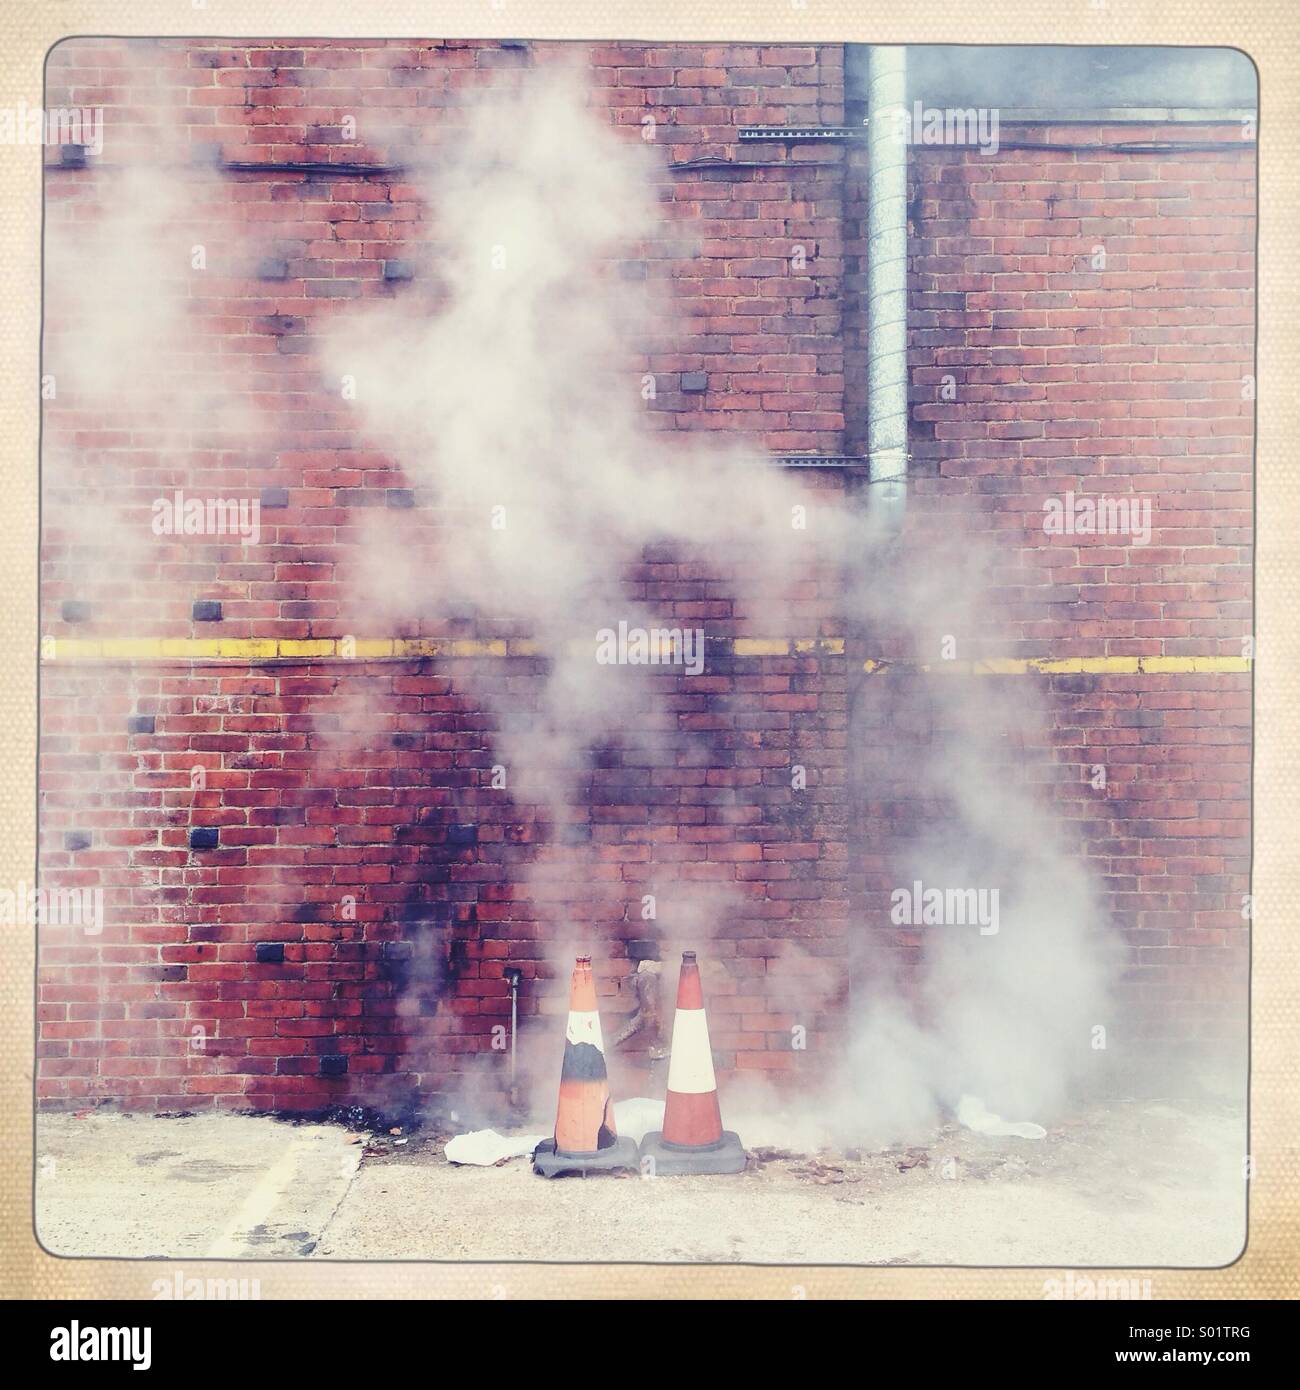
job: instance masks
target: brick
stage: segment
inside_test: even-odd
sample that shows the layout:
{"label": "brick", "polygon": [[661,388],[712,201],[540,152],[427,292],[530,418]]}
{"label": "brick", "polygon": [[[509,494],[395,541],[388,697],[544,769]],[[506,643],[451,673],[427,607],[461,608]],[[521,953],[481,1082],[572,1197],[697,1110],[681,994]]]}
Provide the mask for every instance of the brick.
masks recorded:
{"label": "brick", "polygon": [[[578,824],[552,828],[540,810],[488,785],[499,745],[525,730],[540,697],[537,658],[504,658],[491,709],[453,661],[96,668],[91,690],[54,660],[42,668],[42,878],[55,886],[102,886],[121,934],[100,966],[94,942],[42,951],[40,1102],[318,1109],[338,1101],[340,1075],[363,1075],[369,1096],[452,1093],[509,1009],[505,969],[521,969],[524,1016],[562,1017],[567,975],[552,962],[558,922],[594,943],[603,998],[623,1008],[627,972],[654,935],[641,895],[655,892],[666,932],[675,901],[723,901],[706,954],[720,973],[706,984],[719,1069],[806,1085],[810,1056],[789,1049],[788,1020],[804,1021],[792,980],[847,977],[850,934],[888,914],[887,866],[943,809],[916,799],[910,759],[851,777],[889,739],[923,742],[929,717],[918,700],[875,712],[849,658],[734,657],[731,635],[763,636],[711,559],[658,546],[626,573],[630,601],[709,634],[706,676],[663,676],[576,773]],[[912,152],[912,544],[952,552],[954,508],[995,557],[988,655],[1083,657],[1233,654],[1250,630],[1252,408],[1239,394],[1253,358],[1253,153],[1236,145],[1222,155]],[[460,514],[417,490],[307,365],[330,316],[405,292],[437,223],[415,186],[395,175],[289,181],[220,172],[232,219],[221,240],[255,248],[233,281],[207,276],[190,323],[197,351],[228,366],[265,427],[249,445],[166,450],[124,409],[87,419],[64,394],[46,404],[47,441],[73,457],[83,492],[120,475],[123,494],[152,499],[185,466],[211,491],[261,499],[262,544],[167,543],[118,597],[84,584],[70,547],[51,542],[41,557],[49,617],[92,632],[194,637],[192,622],[222,621],[221,637],[346,636],[362,522],[380,521],[415,555]],[[785,168],[656,170],[663,224],[593,274],[672,295],[672,334],[632,348],[634,376],[653,372],[659,393],[644,415],[658,442],[703,431],[755,454],[865,452],[865,151],[857,145],[776,152]],[[1241,675],[1080,673],[1014,677],[1042,692],[1042,728],[1020,720],[999,736],[1084,865],[1129,951],[1137,1036],[1176,1043],[1215,1036],[1242,1000],[1240,897],[1249,891],[1250,695]],[[431,131],[524,58],[512,44],[389,40],[276,47],[180,40],[167,79],[184,108],[191,161],[338,159],[341,111],[424,113]],[[654,114],[656,159],[730,158],[736,124],[846,120],[839,45],[594,44],[591,103],[629,141]],[[1150,498],[1151,542],[1044,534],[1042,500],[1068,492]],[[51,102],[101,81],[97,54],[120,55],[118,40],[67,40],[50,59]],[[104,193],[74,170],[47,181],[49,236],[75,235]],[[152,143],[132,112],[154,98],[114,78],[105,119],[146,158]],[[832,584],[792,594],[790,631],[841,631]],[[458,638],[503,636],[487,597],[436,611]],[[192,1023],[209,1027],[223,1049],[200,1059],[147,1050]],[[847,501],[844,474],[799,470],[815,512]],[[905,969],[925,947],[922,928],[888,936]],[[1163,139],[1165,135],[1074,126],[1070,140]],[[809,1029],[818,1050],[844,1020],[830,1003]],[[350,703],[367,710],[364,733],[342,728]]]}

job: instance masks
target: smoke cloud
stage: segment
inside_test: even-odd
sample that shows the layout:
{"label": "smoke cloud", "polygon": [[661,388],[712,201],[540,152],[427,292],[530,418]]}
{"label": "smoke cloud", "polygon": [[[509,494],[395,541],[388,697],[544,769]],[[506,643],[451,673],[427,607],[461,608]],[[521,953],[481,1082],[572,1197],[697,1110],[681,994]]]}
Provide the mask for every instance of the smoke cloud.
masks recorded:
{"label": "smoke cloud", "polygon": [[420,183],[438,224],[429,268],[437,280],[421,304],[408,297],[339,320],[322,353],[328,376],[354,382],[359,418],[433,500],[445,524],[415,567],[374,550],[361,568],[360,583],[391,609],[424,615],[475,614],[480,633],[532,637],[553,661],[536,719],[519,738],[504,730],[501,747],[515,790],[546,805],[557,823],[567,819],[572,790],[557,785],[558,769],[581,766],[583,753],[601,730],[615,727],[642,693],[627,670],[595,661],[598,634],[623,621],[646,630],[671,626],[650,604],[635,601],[626,571],[648,547],[666,541],[706,548],[709,563],[720,569],[762,555],[774,597],[816,556],[791,523],[791,508],[807,497],[736,449],[678,440],[670,450],[646,429],[643,372],[635,366],[629,325],[648,327],[644,287],[620,279],[616,270],[658,220],[644,152],[617,139],[586,111],[576,75],[560,71],[535,80],[521,93],[484,96]]}
{"label": "smoke cloud", "polygon": [[[583,821],[602,740],[691,767],[708,752],[675,719],[673,666],[602,664],[596,657],[602,631],[676,628],[637,571],[648,553],[682,554],[728,594],[738,630],[766,636],[815,636],[826,605],[808,594],[839,592],[845,623],[872,636],[873,649],[932,661],[941,634],[983,635],[985,588],[976,547],[957,537],[889,545],[857,509],[814,505],[817,493],[761,462],[757,440],[661,433],[650,428],[644,344],[673,338],[672,304],[618,270],[663,236],[653,180],[655,149],[620,137],[588,110],[581,78],[561,68],[483,96],[413,178],[435,221],[421,276],[398,296],[332,317],[317,346],[324,381],[354,401],[359,429],[403,469],[425,506],[365,519],[364,543],[339,561],[348,631],[383,631],[389,621],[426,631],[535,642],[546,659],[525,687],[499,662],[467,662],[456,673],[498,717],[493,746],[515,806],[534,805],[544,826],[523,888],[548,920],[547,969],[561,978],[603,922],[634,920],[643,894],[657,897],[664,959],[677,944],[707,953],[735,898],[729,885],[626,879],[600,848],[564,833]],[[822,1133],[884,1143],[916,1136],[968,1091],[1015,1118],[1045,1119],[1091,1062],[1095,1027],[1106,1026],[1111,957],[1092,885],[1050,823],[1033,779],[1009,773],[1000,731],[1035,716],[1003,687],[938,676],[902,687],[925,698],[853,726],[870,800],[891,787],[916,816],[863,871],[882,893],[882,911],[857,924],[846,1055],[819,1093],[794,1097],[754,1085],[733,1087],[731,1124],[754,1107],[752,1143],[776,1128],[787,1140]],[[94,231],[50,238],[53,358],[60,382],[128,418],[180,418],[189,444],[210,426],[246,441],[261,426],[230,408],[244,392],[219,375],[174,370],[195,293],[192,273],[158,276],[158,263],[185,265],[174,225],[195,217],[201,176],[137,169]],[[80,557],[79,588],[96,595],[132,578],[122,562],[159,545],[148,533],[149,496],[117,501],[111,517],[68,500],[85,460],[57,439],[45,459],[49,522]],[[911,930],[888,920],[888,888],[914,884],[1000,890],[999,932],[948,924]],[[764,963],[766,995],[799,1021],[846,999],[842,969],[789,944]],[[373,696],[359,683],[334,702],[315,729],[322,764],[381,732],[384,681]],[[199,230],[192,240],[225,250],[228,270],[247,264],[252,249]],[[158,475],[159,492],[190,483],[180,443]],[[551,1038],[536,1029],[539,1062],[524,1061],[525,1085],[555,1065]],[[896,675],[885,673],[865,702],[891,700]],[[128,595],[142,609],[154,600],[142,575]],[[806,529],[791,523],[799,507],[816,513]]]}
{"label": "smoke cloud", "polygon": [[[418,182],[437,223],[427,263],[434,287],[339,319],[321,354],[327,377],[352,382],[363,426],[429,497],[443,522],[432,538],[403,518],[355,575],[356,592],[434,624],[451,613],[476,615],[478,632],[534,638],[551,657],[533,718],[504,720],[497,742],[515,800],[535,800],[556,828],[579,819],[589,750],[607,733],[677,738],[652,675],[594,661],[595,635],[621,619],[650,628],[667,624],[627,581],[649,546],[700,555],[733,586],[737,611],[765,635],[798,635],[797,583],[815,572],[838,576],[849,620],[913,659],[932,650],[934,630],[979,633],[983,596],[977,547],[946,540],[963,565],[935,565],[936,553],[886,547],[860,512],[827,510],[810,533],[791,527],[792,510],[813,496],[782,474],[756,465],[757,444],[659,437],[648,429],[636,351],[647,333],[672,334],[671,310],[615,271],[661,223],[650,180],[652,152],[619,138],[587,110],[579,77],[564,71],[534,75],[520,92],[487,94]],[[992,1106],[1039,1116],[1062,1104],[1070,1080],[1087,1069],[1092,1027],[1107,1023],[1108,956],[1091,885],[1053,834],[1034,786],[1016,786],[993,756],[990,731],[1025,712],[997,706],[1007,693],[935,676],[926,699],[941,715],[926,745],[889,744],[889,729],[874,730],[876,770],[943,814],[916,829],[883,870],[890,881],[1000,890],[997,934],[959,925],[926,926],[920,968],[901,978],[893,928],[857,923],[858,973],[873,984],[852,999],[849,1053],[821,1093],[797,1104],[753,1083],[733,1090],[736,1108],[763,1112],[756,1129],[890,1141],[912,1137],[971,1090]],[[546,953],[561,980],[596,923],[623,915],[629,890],[584,849],[560,838],[540,849],[527,885],[539,912],[556,914]],[[765,963],[767,993],[806,1019],[845,993],[839,973],[790,944]],[[678,885],[663,931],[701,949],[726,920],[727,886],[691,896]],[[518,713],[519,692],[480,664],[468,678],[503,714]],[[562,909],[578,897],[585,907],[579,928]]]}

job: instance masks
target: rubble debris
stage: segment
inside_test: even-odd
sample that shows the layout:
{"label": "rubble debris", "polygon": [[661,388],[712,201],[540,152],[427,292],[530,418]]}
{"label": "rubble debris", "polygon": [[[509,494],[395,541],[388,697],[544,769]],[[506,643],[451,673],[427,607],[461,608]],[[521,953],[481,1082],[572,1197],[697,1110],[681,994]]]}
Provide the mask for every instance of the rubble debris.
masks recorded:
{"label": "rubble debris", "polygon": [[1004,1136],[1038,1140],[1046,1137],[1046,1128],[1031,1122],[1014,1122],[1006,1121],[988,1109],[980,1098],[964,1095],[959,1100],[956,1113],[959,1123],[973,1132],[993,1136]]}
{"label": "rubble debris", "polygon": [[771,1162],[797,1160],[807,1156],[802,1153],[770,1146],[758,1146],[750,1149],[750,1154],[760,1165]]}
{"label": "rubble debris", "polygon": [[325,1122],[341,1124],[350,1131],[361,1132],[367,1136],[380,1134],[393,1124],[395,1120],[369,1107],[357,1104],[331,1106],[317,1118]]}
{"label": "rubble debris", "polygon": [[845,1171],[842,1167],[824,1163],[817,1159],[810,1159],[805,1163],[789,1170],[793,1175],[818,1185],[838,1184],[846,1181]]}

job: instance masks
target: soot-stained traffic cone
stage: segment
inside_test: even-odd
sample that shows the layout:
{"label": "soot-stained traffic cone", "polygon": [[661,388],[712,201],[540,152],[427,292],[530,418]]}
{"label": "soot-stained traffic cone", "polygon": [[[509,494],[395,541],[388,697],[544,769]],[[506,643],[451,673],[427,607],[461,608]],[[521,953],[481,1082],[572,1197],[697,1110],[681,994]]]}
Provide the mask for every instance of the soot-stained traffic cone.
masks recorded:
{"label": "soot-stained traffic cone", "polygon": [[683,952],[674,1024],[663,1129],[645,1135],[641,1145],[641,1158],[651,1157],[656,1175],[739,1173],[746,1167],[746,1154],[737,1133],[723,1130],[699,971],[695,952]]}
{"label": "soot-stained traffic cone", "polygon": [[633,1140],[617,1136],[608,1083],[605,1057],[590,956],[578,956],[571,981],[570,1002],[554,1138],[542,1141],[533,1154],[534,1171],[550,1178],[572,1172],[582,1173],[638,1167],[638,1150]]}

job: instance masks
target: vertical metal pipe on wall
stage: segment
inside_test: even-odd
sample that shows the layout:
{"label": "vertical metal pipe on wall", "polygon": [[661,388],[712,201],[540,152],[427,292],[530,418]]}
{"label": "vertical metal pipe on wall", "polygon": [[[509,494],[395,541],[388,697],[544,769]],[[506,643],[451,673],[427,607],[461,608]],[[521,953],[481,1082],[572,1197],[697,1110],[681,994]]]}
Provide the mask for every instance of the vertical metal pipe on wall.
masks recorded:
{"label": "vertical metal pipe on wall", "polygon": [[868,53],[867,128],[868,159],[867,192],[867,409],[870,492],[869,503],[893,535],[901,529],[906,499],[908,411],[907,331],[907,172],[909,143],[905,135],[907,50],[900,46],[873,46]]}

